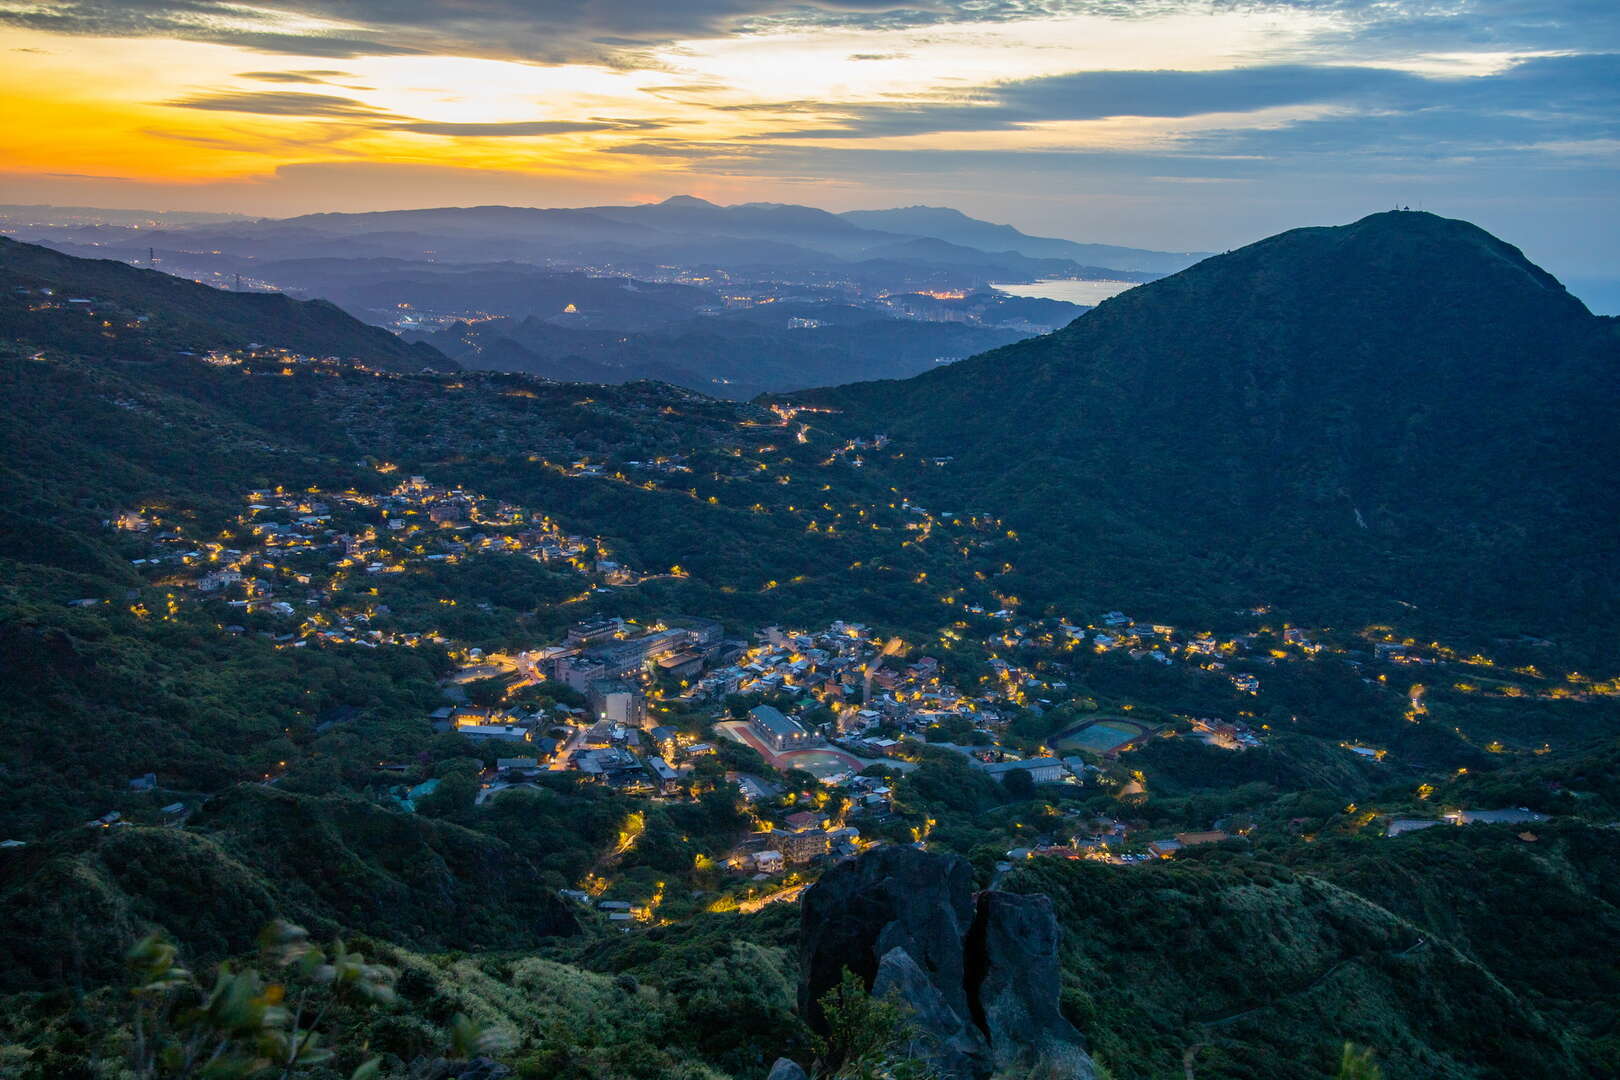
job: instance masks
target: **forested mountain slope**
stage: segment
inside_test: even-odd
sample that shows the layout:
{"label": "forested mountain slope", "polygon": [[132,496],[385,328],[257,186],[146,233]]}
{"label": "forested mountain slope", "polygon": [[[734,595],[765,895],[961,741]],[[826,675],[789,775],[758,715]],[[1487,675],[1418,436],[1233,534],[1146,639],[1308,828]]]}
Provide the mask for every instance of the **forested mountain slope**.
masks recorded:
{"label": "forested mountain slope", "polygon": [[1234,599],[1257,590],[1276,598],[1315,598],[1342,617],[1377,599],[1434,607],[1522,630],[1618,624],[1614,575],[1620,496],[1612,478],[1620,457],[1620,342],[1613,320],[1597,317],[1516,249],[1467,223],[1421,213],[1392,211],[1344,227],[1294,229],[1112,298],[1063,330],[901,382],[863,384],[800,395],[798,400],[836,408],[848,429],[888,431],[912,457],[949,457],[935,476],[939,497],[1003,512],[1026,538],[1044,542],[1048,575],[1092,590],[1166,587]]}

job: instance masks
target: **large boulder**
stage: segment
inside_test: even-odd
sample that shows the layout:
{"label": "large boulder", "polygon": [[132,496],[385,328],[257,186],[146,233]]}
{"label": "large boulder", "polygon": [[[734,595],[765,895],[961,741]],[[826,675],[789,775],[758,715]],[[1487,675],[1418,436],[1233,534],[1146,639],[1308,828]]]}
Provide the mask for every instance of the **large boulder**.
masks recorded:
{"label": "large boulder", "polygon": [[960,1013],[947,1004],[939,988],[903,948],[895,947],[884,954],[870,989],[872,996],[897,999],[904,1004],[914,1033],[905,1051],[908,1057],[930,1063],[941,1076],[964,1077],[983,1075],[990,1060],[990,1049],[980,1027],[974,1023],[971,1012]]}
{"label": "large boulder", "polygon": [[1081,1035],[1059,1012],[1058,928],[1048,898],[991,892],[974,895],[971,866],[960,857],[927,853],[910,847],[880,847],[832,869],[804,894],[802,905],[800,1011],[813,1029],[826,1033],[820,998],[839,983],[846,967],[860,977],[871,994],[896,998],[907,1010],[916,1034],[908,1052],[952,1080],[980,1080],[1002,1070],[1067,1080],[1092,1080],[1094,1072]]}
{"label": "large boulder", "polygon": [[808,1076],[803,1068],[795,1062],[787,1058],[778,1058],[767,1076],[767,1080],[808,1080]]}
{"label": "large boulder", "polygon": [[826,1031],[818,1000],[841,981],[843,969],[850,968],[870,989],[884,953],[902,947],[938,989],[946,1006],[964,1018],[968,1016],[963,961],[966,936],[975,916],[971,866],[961,857],[933,855],[905,846],[883,846],[833,868],[803,895],[799,1007],[814,1030]]}
{"label": "large boulder", "polygon": [[1090,1078],[1094,1074],[1081,1034],[1059,1011],[1059,931],[1049,897],[986,891],[978,897],[978,915],[968,941],[966,963],[975,1018],[987,1035],[996,1071],[1028,1076]]}

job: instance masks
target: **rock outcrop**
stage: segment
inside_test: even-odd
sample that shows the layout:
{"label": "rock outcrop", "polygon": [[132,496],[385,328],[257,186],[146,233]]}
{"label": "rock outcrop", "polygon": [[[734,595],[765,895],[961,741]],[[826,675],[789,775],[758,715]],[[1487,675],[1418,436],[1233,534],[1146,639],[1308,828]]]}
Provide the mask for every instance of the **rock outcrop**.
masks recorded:
{"label": "rock outcrop", "polygon": [[800,1065],[788,1058],[777,1058],[766,1080],[808,1080],[808,1075]]}
{"label": "rock outcrop", "polygon": [[917,1035],[909,1051],[954,1080],[977,1080],[1005,1070],[1072,1080],[1090,1080],[1095,1075],[1081,1035],[1059,1012],[1058,928],[1048,898],[989,891],[974,895],[971,866],[961,857],[931,854],[908,847],[881,847],[829,871],[803,898],[799,1010],[814,1030],[826,1030],[818,999],[839,982],[846,967],[856,974],[874,995],[896,997],[908,1010]]}

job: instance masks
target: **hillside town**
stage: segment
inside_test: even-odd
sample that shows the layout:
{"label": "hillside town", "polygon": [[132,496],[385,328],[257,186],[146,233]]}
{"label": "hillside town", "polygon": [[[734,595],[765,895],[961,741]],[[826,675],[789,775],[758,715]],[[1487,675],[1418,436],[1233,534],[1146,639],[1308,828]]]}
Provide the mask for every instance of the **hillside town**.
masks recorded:
{"label": "hillside town", "polygon": [[[1026,857],[1089,858],[1129,865],[1244,836],[1244,823],[1220,818],[1202,830],[1166,832],[1133,820],[1128,807],[1146,794],[1144,775],[1121,762],[1154,739],[1187,739],[1232,754],[1262,749],[1272,733],[1250,705],[1278,665],[1333,657],[1374,686],[1403,666],[1467,665],[1488,671],[1490,660],[1396,637],[1389,627],[1370,627],[1353,637],[1275,623],[1266,606],[1238,612],[1254,629],[1219,636],[1108,610],[1089,620],[1021,615],[1015,600],[996,611],[971,602],[929,642],[913,643],[860,622],[840,619],[818,629],[732,627],[701,615],[674,613],[653,620],[587,615],[513,647],[486,651],[446,627],[466,604],[489,616],[492,604],[433,592],[436,576],[491,555],[517,557],[577,584],[550,604],[557,612],[659,578],[679,580],[680,567],[652,574],[625,566],[600,539],[570,534],[547,514],[416,475],[399,478],[393,464],[372,467],[394,484],[382,492],[258,489],[244,493],[241,510],[213,536],[160,505],[132,508],[106,523],[148,547],[130,564],[165,592],[161,607],[140,600],[130,608],[139,618],[171,619],[188,603],[218,612],[221,633],[262,635],[278,648],[437,648],[452,661],[442,704],[423,720],[437,733],[458,735],[486,755],[477,805],[564,777],[635,799],[691,801],[721,782],[734,786],[757,825],[724,859],[747,905],[792,898],[810,870],[857,854],[895,817],[894,784],[927,753],[947,752],[993,782],[1027,791],[1055,784],[1112,795],[1121,810],[1112,815],[1066,813],[997,864],[1002,872]],[[1213,707],[1206,712],[1151,716],[1127,703],[1104,709],[1071,686],[1074,656],[1116,656],[1145,666],[1196,672]],[[903,501],[896,508],[911,519],[902,546],[958,522]],[[1493,820],[1485,810],[1389,821],[1391,837],[1439,823]],[[436,789],[434,780],[379,792],[389,805],[408,811]],[[688,468],[679,457],[626,463],[633,473],[670,476]],[[1610,685],[1573,677],[1546,694],[1606,694]],[[1375,765],[1387,762],[1386,748],[1346,741],[1344,752]],[[576,478],[630,479],[581,461],[565,469]],[[808,808],[782,777],[806,778],[820,793]],[[1409,693],[1407,720],[1426,719],[1423,688]],[[1027,717],[1057,716],[1039,739],[1027,735]],[[614,921],[645,921],[645,909],[603,909]],[[608,879],[597,877],[580,902],[595,903]],[[951,673],[976,669],[978,680],[963,686]],[[913,843],[927,846],[925,826],[913,829]],[[964,667],[958,655],[970,652],[983,663]]]}

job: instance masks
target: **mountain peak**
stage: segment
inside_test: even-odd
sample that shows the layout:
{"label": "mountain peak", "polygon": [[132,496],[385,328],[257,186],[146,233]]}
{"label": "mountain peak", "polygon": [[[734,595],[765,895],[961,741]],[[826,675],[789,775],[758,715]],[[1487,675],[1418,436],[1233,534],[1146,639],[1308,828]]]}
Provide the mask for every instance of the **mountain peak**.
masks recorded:
{"label": "mountain peak", "polygon": [[686,208],[708,208],[719,209],[718,205],[704,199],[694,196],[682,194],[671,196],[656,204],[663,207]]}
{"label": "mountain peak", "polygon": [[1384,299],[1404,311],[1416,302],[1476,306],[1495,317],[1501,305],[1530,305],[1546,318],[1590,314],[1553,276],[1529,260],[1519,249],[1470,222],[1423,211],[1393,210],[1375,213],[1343,226],[1299,228],[1282,233],[1195,265],[1176,277],[1253,273],[1262,263],[1274,270],[1286,265],[1291,283],[1269,277],[1255,285],[1276,297],[1290,292],[1303,304],[1354,284],[1367,303],[1375,293],[1390,292]]}
{"label": "mountain peak", "polygon": [[[1361,574],[1377,590],[1433,609],[1534,620],[1562,607],[1577,611],[1606,558],[1590,538],[1611,535],[1615,500],[1608,477],[1620,451],[1611,416],[1620,403],[1613,373],[1620,359],[1609,327],[1516,248],[1470,223],[1420,212],[1378,213],[1344,226],[1292,229],[1122,293],[1059,330],[897,383],[848,387],[814,394],[866,429],[888,431],[912,458],[952,455],[950,499],[996,507],[1032,546],[1040,530],[1052,530],[1052,555],[1078,544],[1097,590],[1161,588],[1164,580],[1200,580],[1197,568],[1109,555],[1105,523],[1138,536],[1141,551],[1182,552],[1189,546],[1253,567],[1254,586],[1272,596],[1330,566]],[[1549,567],[1533,588],[1513,578],[1531,567]]]}

